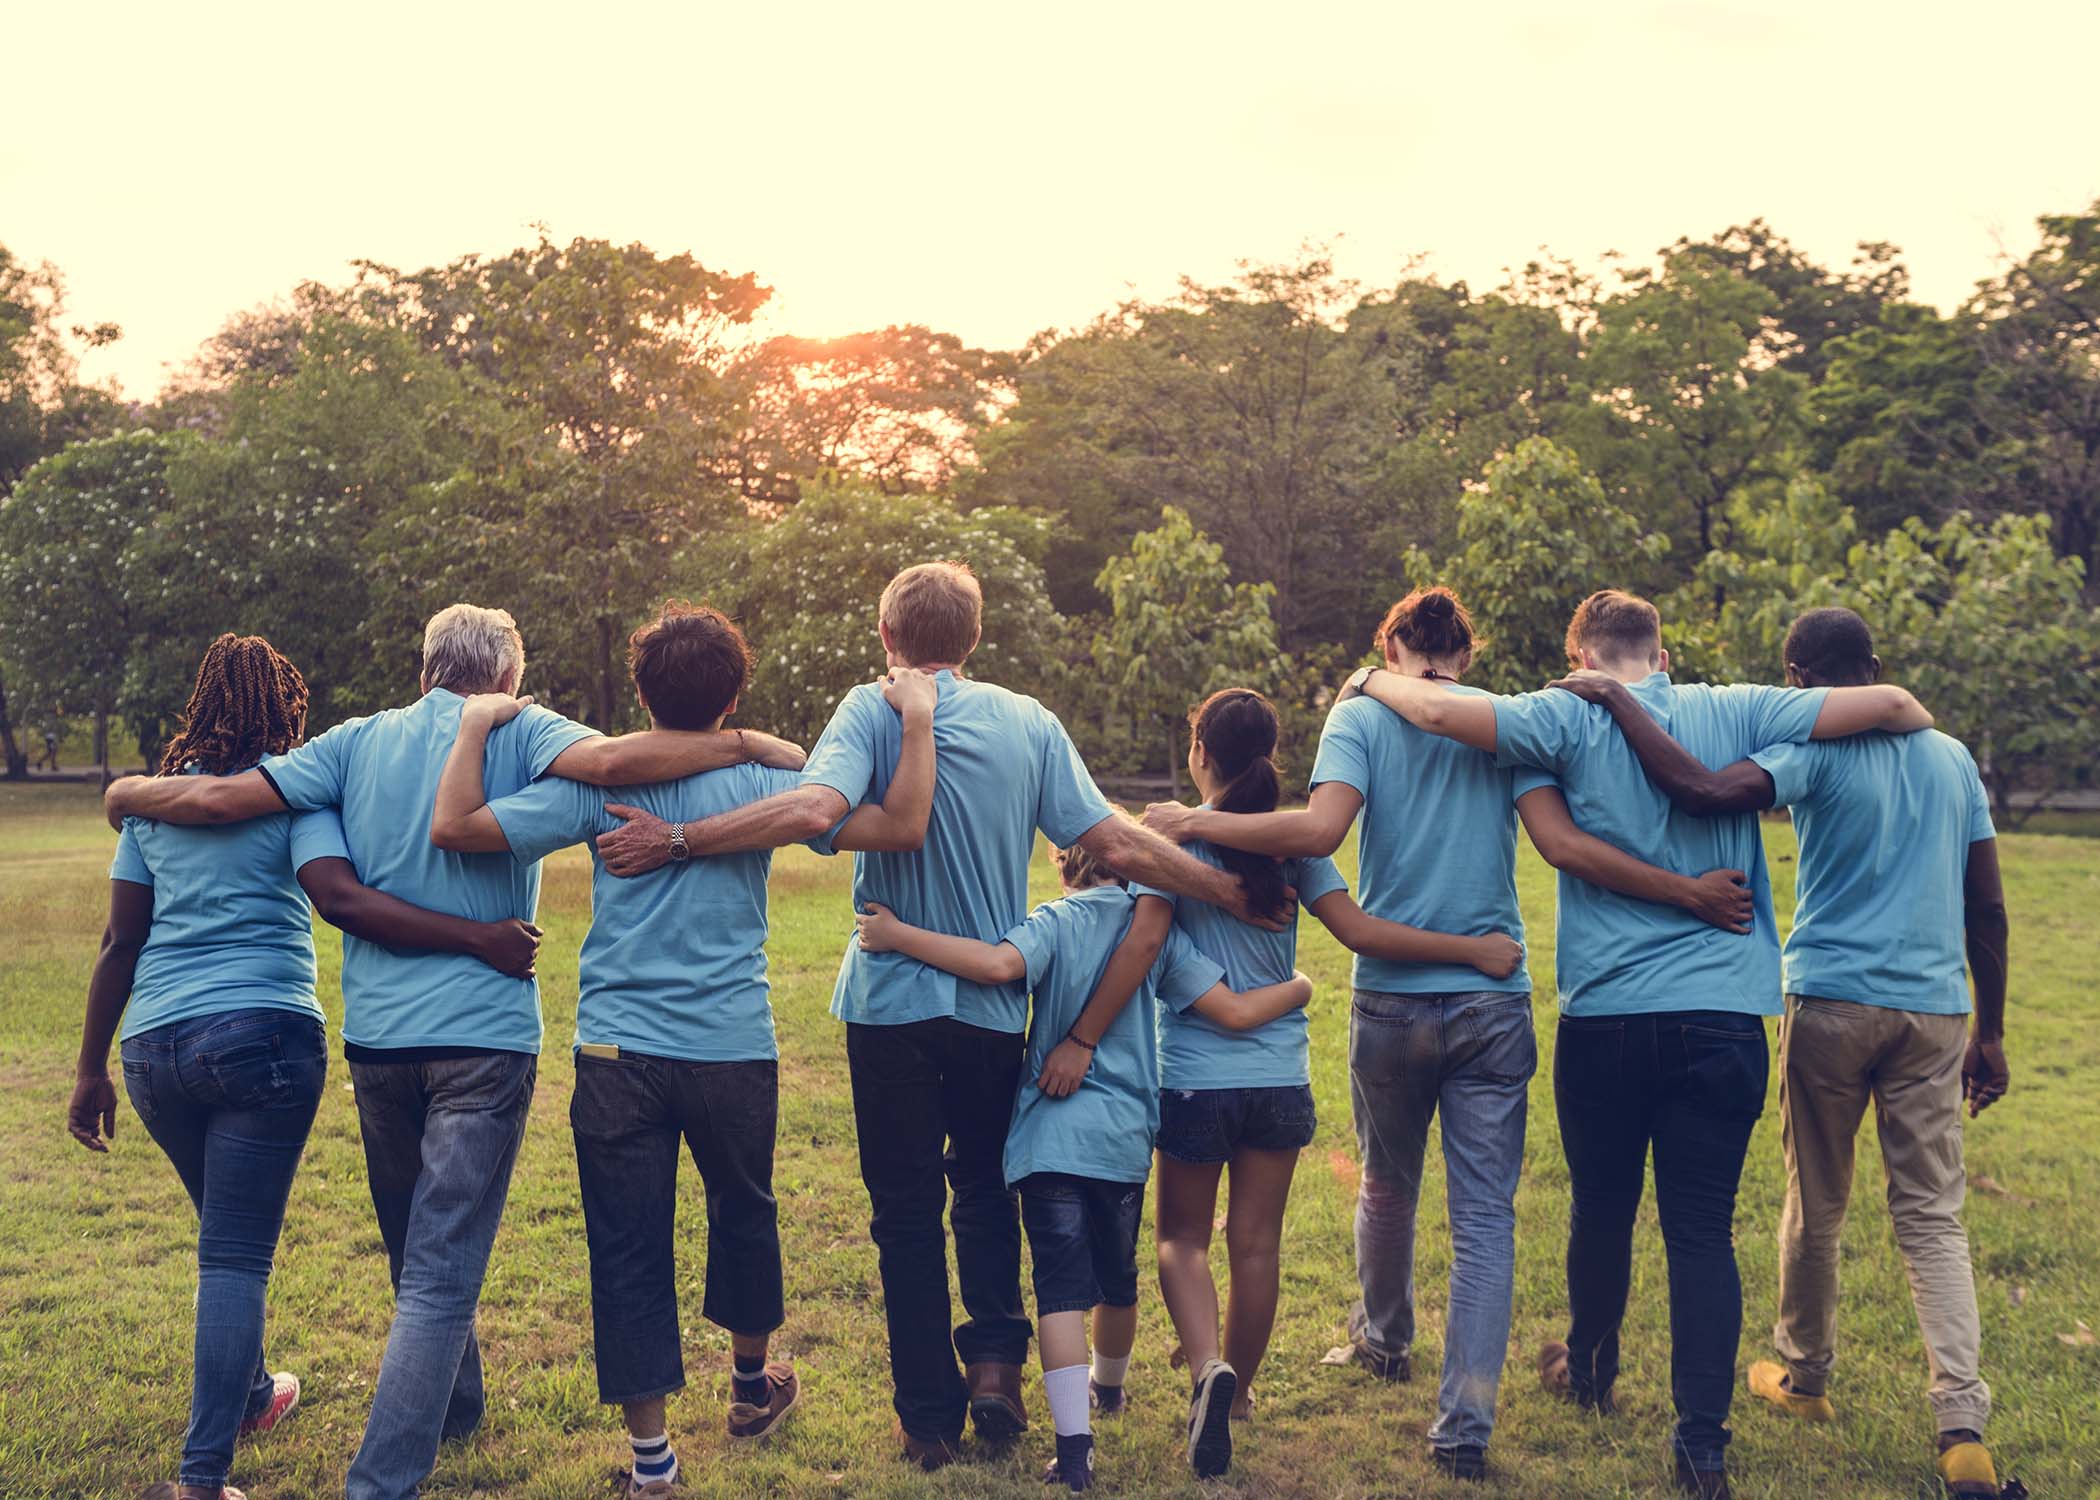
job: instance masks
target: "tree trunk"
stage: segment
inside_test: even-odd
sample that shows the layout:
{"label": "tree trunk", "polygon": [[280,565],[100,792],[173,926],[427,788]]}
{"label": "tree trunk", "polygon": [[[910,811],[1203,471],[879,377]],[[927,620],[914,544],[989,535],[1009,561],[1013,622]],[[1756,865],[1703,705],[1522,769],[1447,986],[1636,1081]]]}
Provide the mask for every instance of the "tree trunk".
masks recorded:
{"label": "tree trunk", "polygon": [[8,713],[4,681],[0,681],[0,747],[4,747],[6,778],[12,780],[26,779],[28,773],[28,758],[25,750],[18,745]]}

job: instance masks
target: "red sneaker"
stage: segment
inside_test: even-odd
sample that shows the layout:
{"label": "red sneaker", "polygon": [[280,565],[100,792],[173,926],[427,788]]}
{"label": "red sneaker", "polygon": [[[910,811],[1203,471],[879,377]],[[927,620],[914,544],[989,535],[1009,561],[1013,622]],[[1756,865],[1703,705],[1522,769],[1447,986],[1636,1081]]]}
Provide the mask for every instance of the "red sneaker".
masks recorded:
{"label": "red sneaker", "polygon": [[273,1372],[273,1396],[267,1408],[258,1415],[244,1419],[237,1430],[237,1438],[256,1436],[270,1431],[295,1409],[299,1401],[301,1388],[297,1375],[287,1372]]}

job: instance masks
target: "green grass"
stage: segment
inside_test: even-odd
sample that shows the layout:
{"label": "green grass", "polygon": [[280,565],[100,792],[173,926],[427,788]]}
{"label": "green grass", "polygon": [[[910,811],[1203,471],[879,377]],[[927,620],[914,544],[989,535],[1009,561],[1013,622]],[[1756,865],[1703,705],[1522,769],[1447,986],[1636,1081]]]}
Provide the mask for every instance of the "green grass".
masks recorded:
{"label": "green grass", "polygon": [[[0,1496],[123,1496],[174,1471],[186,1414],[193,1265],[191,1212],[174,1175],[125,1106],[111,1156],[88,1156],[61,1129],[85,978],[101,925],[111,840],[88,788],[0,788]],[[790,1303],[780,1343],[803,1371],[806,1405],[771,1444],[732,1452],[720,1427],[727,1384],[727,1338],[698,1317],[705,1221],[689,1165],[679,1219],[689,1381],[671,1414],[691,1490],[708,1496],[1040,1495],[1048,1416],[1030,1378],[1035,1427],[1018,1455],[921,1479],[893,1461],[880,1296],[857,1168],[841,1033],[824,1009],[848,920],[845,865],[790,850],[776,867],[772,953],[784,1064],[778,1181]],[[2100,1495],[2100,1348],[2060,1339],[2100,1320],[2100,1134],[2091,1100],[2100,1046],[2091,1018],[2092,913],[2100,909],[2100,844],[2024,834],[2004,841],[2015,929],[2011,1096],[1968,1128],[1970,1210],[1989,1378],[1998,1400],[1993,1447],[2043,1500]],[[1434,1476],[1423,1458],[1449,1263],[1440,1172],[1426,1186],[1419,1268],[1423,1328],[1415,1383],[1397,1389],[1319,1362],[1354,1291],[1349,1229],[1356,1169],[1346,1090],[1347,956],[1309,923],[1301,960],[1320,985],[1312,1029],[1321,1132],[1301,1163],[1285,1243],[1281,1318],[1227,1493],[1296,1497],[1479,1494]],[[614,1415],[594,1401],[586,1268],[566,1114],[576,954],[588,911],[588,864],[574,851],[550,862],[543,901],[546,1064],[481,1309],[492,1405],[482,1432],[442,1457],[428,1495],[589,1497],[624,1451]],[[238,1453],[234,1478],[260,1500],[339,1494],[381,1357],[391,1304],[345,1074],[337,1062],[295,1190],[271,1294],[271,1360],[305,1379],[303,1408],[282,1431]],[[1595,1420],[1551,1402],[1530,1376],[1531,1350],[1561,1330],[1566,1184],[1548,1086],[1553,1011],[1548,983],[1537,1001],[1543,1052],[1519,1210],[1518,1306],[1496,1440],[1497,1495],[1535,1497],[1667,1495],[1666,1275],[1651,1204],[1643,1208],[1619,1416]],[[1837,1426],[1797,1429],[1739,1400],[1734,1458],[1741,1495],[1930,1496],[1924,1363],[1866,1138],[1846,1251]],[[1103,1425],[1100,1471],[1108,1494],[1195,1495],[1179,1456],[1182,1378],[1166,1368],[1172,1335],[1147,1277],[1129,1415]],[[1751,1150],[1738,1223],[1746,1296],[1744,1363],[1768,1353],[1781,1181],[1777,1121],[1768,1109]],[[1535,977],[1552,974],[1549,872],[1526,849],[1521,876]],[[1766,828],[1783,910],[1792,898],[1791,832],[1780,822]],[[338,1016],[336,938],[322,930],[323,999]],[[1036,893],[1050,895],[1051,871],[1037,862]]]}

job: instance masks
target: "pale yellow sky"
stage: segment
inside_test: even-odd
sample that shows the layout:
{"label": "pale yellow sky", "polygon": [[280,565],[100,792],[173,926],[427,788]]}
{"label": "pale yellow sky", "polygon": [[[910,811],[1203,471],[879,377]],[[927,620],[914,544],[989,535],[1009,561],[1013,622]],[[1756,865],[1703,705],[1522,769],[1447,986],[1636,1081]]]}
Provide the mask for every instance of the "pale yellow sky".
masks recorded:
{"label": "pale yellow sky", "polygon": [[1131,290],[1161,295],[1179,273],[1223,278],[1239,258],[1284,258],[1306,240],[1334,241],[1345,272],[1382,283],[1418,251],[1436,273],[1488,286],[1543,245],[1586,262],[1613,248],[1636,254],[1760,214],[1814,255],[1841,264],[1861,238],[1900,243],[1921,297],[1952,306],[2005,247],[2026,249],[2037,213],[2078,210],[2100,194],[2100,135],[2092,109],[2100,4],[1763,0],[1759,3],[1355,4],[690,4],[85,4],[17,0],[5,18],[8,127],[0,134],[0,243],[67,273],[75,319],[120,321],[127,337],[87,367],[145,396],[232,312],[282,294],[301,278],[343,279],[354,256],[412,267],[525,242],[530,224],[681,251],[776,288],[770,326],[816,335],[915,320],[998,346],[1085,320]]}

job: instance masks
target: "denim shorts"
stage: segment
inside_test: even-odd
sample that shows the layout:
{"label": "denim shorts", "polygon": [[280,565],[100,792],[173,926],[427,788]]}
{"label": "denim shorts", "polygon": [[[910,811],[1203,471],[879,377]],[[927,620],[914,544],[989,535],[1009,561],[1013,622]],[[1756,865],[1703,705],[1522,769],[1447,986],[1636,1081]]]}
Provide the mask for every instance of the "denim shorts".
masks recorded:
{"label": "denim shorts", "polygon": [[1059,1173],[1034,1173],[1020,1181],[1021,1214],[1031,1250],[1037,1318],[1104,1304],[1116,1307],[1135,1306],[1138,1288],[1136,1250],[1145,1183],[1120,1183]]}
{"label": "denim shorts", "polygon": [[1280,1151],[1300,1150],[1312,1142],[1317,1125],[1313,1093],[1308,1085],[1191,1090],[1163,1089],[1156,1146],[1163,1155],[1188,1164],[1225,1163],[1241,1148]]}

